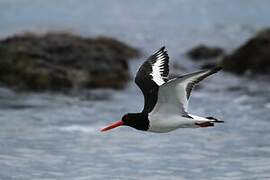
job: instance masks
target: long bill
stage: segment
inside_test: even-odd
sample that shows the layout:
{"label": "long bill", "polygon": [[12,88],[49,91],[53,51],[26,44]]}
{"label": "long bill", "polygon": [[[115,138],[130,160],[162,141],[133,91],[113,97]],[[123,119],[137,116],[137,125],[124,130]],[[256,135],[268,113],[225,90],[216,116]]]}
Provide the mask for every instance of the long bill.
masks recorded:
{"label": "long bill", "polygon": [[124,122],[120,120],[116,122],[100,130],[101,132],[110,130],[111,129],[115,128],[119,126],[124,125]]}

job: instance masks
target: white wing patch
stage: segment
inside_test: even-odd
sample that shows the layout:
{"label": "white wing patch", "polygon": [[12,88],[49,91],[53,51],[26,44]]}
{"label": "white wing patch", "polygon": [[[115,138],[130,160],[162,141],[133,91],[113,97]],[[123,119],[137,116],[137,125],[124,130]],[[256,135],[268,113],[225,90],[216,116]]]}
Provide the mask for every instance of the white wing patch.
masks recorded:
{"label": "white wing patch", "polygon": [[164,70],[165,60],[166,58],[164,54],[164,51],[160,51],[156,56],[156,62],[152,64],[152,72],[149,74],[152,76],[152,80],[158,85],[160,86],[166,82],[163,80],[168,78],[168,76],[164,77],[163,75],[162,77],[162,74]]}

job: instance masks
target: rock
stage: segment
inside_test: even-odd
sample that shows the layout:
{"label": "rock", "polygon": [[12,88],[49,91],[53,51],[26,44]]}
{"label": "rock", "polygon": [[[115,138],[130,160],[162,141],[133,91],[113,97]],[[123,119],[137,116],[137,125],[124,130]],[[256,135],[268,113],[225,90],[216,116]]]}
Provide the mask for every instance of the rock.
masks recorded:
{"label": "rock", "polygon": [[187,52],[187,56],[193,60],[198,60],[207,59],[216,58],[224,54],[224,50],[218,47],[212,47],[204,45],[198,45]]}
{"label": "rock", "polygon": [[270,28],[264,30],[260,32],[234,51],[233,53],[225,57],[222,61],[222,65],[224,69],[225,70],[239,74],[249,73],[256,74],[270,74]]}
{"label": "rock", "polygon": [[93,39],[91,38],[84,38],[79,36],[66,33],[53,33],[39,34],[27,33],[10,37],[0,41],[0,82],[6,86],[20,90],[32,90],[36,91],[49,90],[69,90],[77,87],[94,88],[104,87],[117,88],[122,88],[129,78],[129,73],[127,60],[139,56],[138,50],[112,38],[101,37]]}
{"label": "rock", "polygon": [[219,65],[218,64],[217,62],[207,62],[205,63],[200,66],[202,70],[203,69],[211,69]]}
{"label": "rock", "polygon": [[240,91],[246,89],[244,87],[240,86],[231,86],[226,89],[229,91]]}

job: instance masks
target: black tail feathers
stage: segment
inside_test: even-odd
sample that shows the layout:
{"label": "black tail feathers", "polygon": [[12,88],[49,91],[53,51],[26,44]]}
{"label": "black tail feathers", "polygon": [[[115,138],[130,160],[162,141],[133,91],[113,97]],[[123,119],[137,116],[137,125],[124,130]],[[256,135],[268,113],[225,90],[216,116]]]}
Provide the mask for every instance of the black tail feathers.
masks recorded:
{"label": "black tail feathers", "polygon": [[216,119],[217,118],[211,117],[205,117],[210,120],[214,120],[215,123],[224,123],[224,121]]}

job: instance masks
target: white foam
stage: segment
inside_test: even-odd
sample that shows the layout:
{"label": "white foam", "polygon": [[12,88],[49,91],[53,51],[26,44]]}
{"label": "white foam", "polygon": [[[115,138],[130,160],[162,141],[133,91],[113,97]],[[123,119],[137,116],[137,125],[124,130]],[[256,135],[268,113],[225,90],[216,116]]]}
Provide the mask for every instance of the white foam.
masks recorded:
{"label": "white foam", "polygon": [[60,127],[60,130],[63,131],[73,132],[75,131],[85,133],[94,133],[98,132],[98,128],[96,127],[89,126],[73,125],[69,125],[71,126]]}
{"label": "white foam", "polygon": [[270,103],[267,103],[263,106],[265,106],[265,108],[270,109]]}

